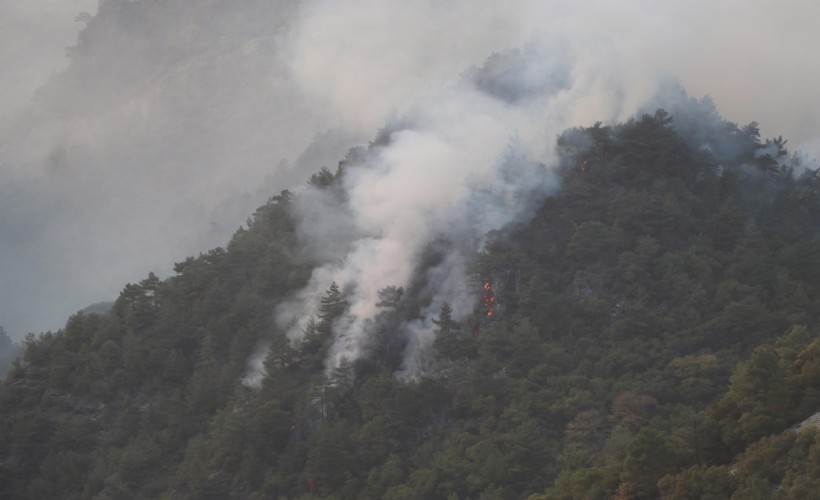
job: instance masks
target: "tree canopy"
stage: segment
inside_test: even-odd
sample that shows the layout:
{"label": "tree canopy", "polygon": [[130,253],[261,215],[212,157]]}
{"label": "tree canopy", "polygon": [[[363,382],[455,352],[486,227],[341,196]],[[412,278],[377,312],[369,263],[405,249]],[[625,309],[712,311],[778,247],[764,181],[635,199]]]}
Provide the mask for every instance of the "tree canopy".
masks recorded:
{"label": "tree canopy", "polygon": [[[328,282],[315,317],[306,323],[298,343],[272,321],[271,309],[305,286],[315,264],[297,236],[293,206],[297,195],[286,191],[270,199],[226,245],[175,264],[175,276],[162,280],[153,275],[125,286],[109,312],[72,315],[62,330],[27,337],[24,352],[0,387],[0,495],[4,498],[357,498],[565,499],[586,498],[808,498],[820,487],[819,432],[811,425],[795,428],[820,409],[820,344],[817,301],[820,297],[820,198],[816,173],[789,167],[784,140],[761,141],[755,127],[721,123],[713,143],[733,146],[704,151],[687,121],[678,126],[673,115],[660,110],[617,125],[570,129],[558,138],[562,190],[542,202],[530,221],[496,231],[473,261],[475,311],[466,318],[454,318],[452,304],[436,304],[435,337],[424,376],[409,382],[396,379],[405,343],[394,326],[418,309],[400,283],[379,291],[378,335],[364,357],[328,373],[324,364],[336,320],[348,312],[344,286]],[[247,360],[266,341],[265,374],[259,389],[242,385]],[[309,180],[312,189],[333,189],[343,175],[323,169]]]}

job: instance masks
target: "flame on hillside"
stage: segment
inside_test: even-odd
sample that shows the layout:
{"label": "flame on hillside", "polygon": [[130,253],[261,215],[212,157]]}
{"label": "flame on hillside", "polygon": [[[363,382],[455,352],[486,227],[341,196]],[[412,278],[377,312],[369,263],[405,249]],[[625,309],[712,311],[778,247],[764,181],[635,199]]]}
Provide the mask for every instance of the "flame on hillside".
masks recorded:
{"label": "flame on hillside", "polygon": [[496,298],[492,290],[491,282],[487,281],[484,281],[483,286],[483,291],[484,307],[486,312],[486,316],[490,318],[494,316],[495,312],[496,305]]}

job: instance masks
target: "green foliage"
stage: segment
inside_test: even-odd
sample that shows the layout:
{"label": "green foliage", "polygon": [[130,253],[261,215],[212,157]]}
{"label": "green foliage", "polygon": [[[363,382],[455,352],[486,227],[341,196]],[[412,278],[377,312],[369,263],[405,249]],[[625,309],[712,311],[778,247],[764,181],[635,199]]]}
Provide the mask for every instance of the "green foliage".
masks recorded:
{"label": "green foliage", "polygon": [[662,499],[717,500],[729,498],[736,487],[736,481],[726,466],[717,466],[707,467],[693,466],[673,476],[665,476],[658,483]]}
{"label": "green foliage", "polygon": [[433,321],[437,328],[434,330],[435,338],[433,346],[437,356],[451,361],[457,359],[474,355],[474,343],[469,335],[464,333],[461,326],[452,317],[452,307],[446,302],[442,304],[438,319]]}
{"label": "green foliage", "polygon": [[[686,114],[681,125],[662,110],[618,125],[569,130],[558,139],[563,190],[543,203],[530,222],[494,232],[474,261],[475,282],[489,281],[498,304],[488,317],[482,292],[475,289],[476,312],[458,319],[449,304],[413,299],[418,283],[382,288],[366,357],[329,372],[324,365],[338,319],[349,313],[346,284],[329,283],[316,316],[304,325],[300,342],[293,342],[271,320],[271,309],[306,285],[314,265],[300,246],[291,212],[295,194],[285,191],[260,208],[227,245],[175,264],[175,276],[162,280],[154,275],[124,287],[109,314],[75,314],[60,331],[26,337],[25,351],[0,388],[0,496],[4,498],[563,498],[810,498],[820,487],[820,446],[817,429],[792,430],[820,407],[820,346],[817,301],[820,296],[820,251],[816,176],[797,177],[786,163],[782,139],[761,143],[756,127],[709,122],[723,145],[703,152]],[[439,307],[429,369],[419,381],[397,381],[405,343],[400,327],[428,307]],[[247,360],[263,344],[267,349],[260,388],[242,386]],[[338,190],[344,171],[321,170],[309,180],[310,189]]]}

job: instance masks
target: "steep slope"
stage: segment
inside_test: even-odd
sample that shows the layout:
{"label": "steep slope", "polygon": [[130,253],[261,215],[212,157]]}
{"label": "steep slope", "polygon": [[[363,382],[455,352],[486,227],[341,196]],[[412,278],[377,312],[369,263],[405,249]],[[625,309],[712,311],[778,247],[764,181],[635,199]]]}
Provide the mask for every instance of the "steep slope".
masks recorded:
{"label": "steep slope", "polygon": [[[707,102],[688,102],[691,120],[676,127],[674,118],[662,110],[621,124],[568,130],[558,138],[562,190],[539,204],[530,222],[509,225],[488,235],[482,252],[469,256],[473,313],[460,320],[430,292],[429,273],[448,251],[446,239],[429,244],[412,279],[381,290],[368,341],[353,363],[332,357],[340,320],[351,314],[349,287],[328,281],[314,316],[291,341],[292,326],[275,322],[272,312],[303,289],[323,259],[307,246],[299,229],[307,204],[347,200],[346,180],[372,167],[366,159],[392,141],[389,129],[365,151],[353,150],[335,173],[320,170],[303,191],[274,196],[225,247],[176,264],[176,275],[162,282],[153,275],[125,287],[108,315],[74,315],[63,330],[26,339],[26,352],[0,390],[0,493],[9,498],[517,498],[640,498],[748,495],[775,489],[798,496],[817,481],[816,433],[787,430],[818,410],[817,346],[820,246],[816,239],[820,201],[816,175],[786,153],[783,140],[761,141],[755,126],[740,127],[720,121]],[[432,309],[438,311],[433,346],[418,351],[419,377],[399,381],[411,338],[402,327]],[[261,342],[265,353],[257,389],[241,383]],[[716,129],[708,147],[686,127],[695,123]],[[768,471],[763,457],[788,457]]]}

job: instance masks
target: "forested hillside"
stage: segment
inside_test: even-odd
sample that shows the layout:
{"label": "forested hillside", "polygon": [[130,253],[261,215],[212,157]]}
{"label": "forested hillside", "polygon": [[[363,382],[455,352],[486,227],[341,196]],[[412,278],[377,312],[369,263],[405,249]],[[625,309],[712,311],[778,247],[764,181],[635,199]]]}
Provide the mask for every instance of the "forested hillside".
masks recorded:
{"label": "forested hillside", "polygon": [[[274,195],[225,246],[175,264],[175,276],[162,281],[152,274],[138,283],[126,285],[108,314],[75,314],[61,331],[26,338],[25,352],[0,388],[0,498],[284,498],[489,499],[808,498],[820,491],[820,432],[809,424],[798,432],[795,426],[820,410],[820,240],[820,190],[816,173],[786,152],[784,139],[762,140],[754,123],[742,128],[719,119],[708,102],[689,103],[689,107],[647,114],[620,124],[567,130],[558,139],[560,191],[540,203],[531,219],[488,234],[482,251],[470,257],[472,314],[462,319],[426,291],[426,274],[381,290],[379,308],[363,357],[334,369],[327,361],[338,319],[350,313],[345,284],[328,282],[317,313],[296,340],[274,321],[273,310],[305,287],[317,262],[296,231],[309,192],[344,201],[344,178],[369,168],[367,157],[392,141],[388,130],[367,148],[352,150],[335,172],[323,168],[309,180],[309,189]],[[431,351],[420,350],[421,376],[398,378],[408,341],[399,327],[431,307],[439,312]],[[266,355],[258,387],[247,385],[248,362],[262,346]],[[430,244],[421,260],[432,263],[444,258],[446,241]]]}

